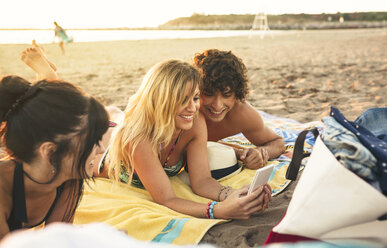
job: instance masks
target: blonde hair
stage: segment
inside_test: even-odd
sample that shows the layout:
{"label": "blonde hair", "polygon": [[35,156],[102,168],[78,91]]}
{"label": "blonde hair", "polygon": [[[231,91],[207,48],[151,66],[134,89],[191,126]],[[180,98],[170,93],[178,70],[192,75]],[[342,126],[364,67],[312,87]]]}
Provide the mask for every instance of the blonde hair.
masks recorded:
{"label": "blonde hair", "polygon": [[[119,126],[116,134],[110,147],[109,156],[110,161],[109,176],[118,180],[122,163],[132,177],[134,169],[133,158],[134,151],[139,143],[144,140],[150,140],[154,154],[158,153],[160,143],[169,143],[175,130],[175,118],[178,108],[188,103],[189,98],[193,97],[197,88],[201,82],[201,77],[195,68],[188,63],[177,60],[167,60],[152,67],[145,76],[137,92],[130,98],[125,111],[125,116],[123,121]],[[187,90],[189,92],[187,97],[186,95]]]}

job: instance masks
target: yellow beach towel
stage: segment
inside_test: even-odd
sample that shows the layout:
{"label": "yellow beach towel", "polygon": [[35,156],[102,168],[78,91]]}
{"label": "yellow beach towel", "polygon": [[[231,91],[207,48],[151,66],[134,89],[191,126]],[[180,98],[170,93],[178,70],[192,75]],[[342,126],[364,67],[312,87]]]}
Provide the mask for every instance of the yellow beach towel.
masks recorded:
{"label": "yellow beach towel", "polygon": [[[197,244],[205,234],[209,228],[218,223],[226,222],[226,220],[214,219],[213,220],[197,218],[176,212],[166,207],[153,202],[152,198],[146,190],[141,189],[109,179],[98,178],[93,182],[89,182],[89,185],[85,185],[84,194],[75,215],[74,224],[85,224],[95,222],[102,222],[123,230],[127,231],[128,235],[133,237],[139,240],[178,244],[180,245],[189,244]],[[189,187],[176,177],[170,178],[177,196],[194,201],[203,203],[207,203],[211,200],[195,195]]]}
{"label": "yellow beach towel", "polygon": [[[110,179],[97,178],[94,183],[91,181],[85,185],[84,194],[76,213],[74,223],[77,224],[85,224],[95,222],[102,222],[126,231],[130,236],[140,240],[176,244],[180,245],[191,244],[197,244],[208,230],[215,224],[227,222],[227,220],[197,218],[176,212],[164,206],[158,204],[153,201],[150,195],[146,190],[137,188],[120,182],[115,182]],[[170,178],[176,195],[179,197],[197,202],[207,203],[211,200],[199,196],[193,193],[190,187],[176,176]],[[255,170],[245,169],[242,172],[228,179],[221,181],[221,185],[229,185],[234,188],[238,188],[250,184],[255,174]],[[280,170],[273,173],[274,177],[269,183],[274,191],[287,185],[281,185],[283,181],[285,170]]]}

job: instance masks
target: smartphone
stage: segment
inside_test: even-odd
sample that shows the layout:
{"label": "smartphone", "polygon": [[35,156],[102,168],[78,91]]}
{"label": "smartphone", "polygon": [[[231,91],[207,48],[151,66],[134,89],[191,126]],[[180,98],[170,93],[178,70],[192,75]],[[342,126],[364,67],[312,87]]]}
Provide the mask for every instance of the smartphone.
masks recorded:
{"label": "smartphone", "polygon": [[272,164],[267,166],[266,166],[257,170],[256,172],[253,180],[248,191],[248,194],[252,193],[254,190],[261,186],[265,185],[268,181],[273,170],[274,166],[274,164]]}

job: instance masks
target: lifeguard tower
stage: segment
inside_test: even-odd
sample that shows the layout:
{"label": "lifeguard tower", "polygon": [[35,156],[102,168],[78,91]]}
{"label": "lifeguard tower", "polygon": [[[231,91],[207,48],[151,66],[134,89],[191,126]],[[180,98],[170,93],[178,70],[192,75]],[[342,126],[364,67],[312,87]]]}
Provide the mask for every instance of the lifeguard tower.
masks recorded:
{"label": "lifeguard tower", "polygon": [[267,16],[265,12],[260,12],[256,14],[253,22],[252,27],[250,30],[250,38],[251,38],[257,30],[259,34],[261,39],[263,39],[266,33],[271,31],[268,25],[268,23]]}

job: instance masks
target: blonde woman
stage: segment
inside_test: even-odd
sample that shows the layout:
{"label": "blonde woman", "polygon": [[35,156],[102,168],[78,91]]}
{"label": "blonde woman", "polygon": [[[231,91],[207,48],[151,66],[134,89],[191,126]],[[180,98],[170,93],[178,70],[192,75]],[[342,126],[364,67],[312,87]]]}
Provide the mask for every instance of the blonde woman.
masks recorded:
{"label": "blonde woman", "polygon": [[[176,60],[168,60],[154,66],[146,75],[138,91],[130,99],[126,109],[124,119],[119,126],[110,146],[109,157],[109,175],[119,180],[126,181],[137,187],[144,187],[153,197],[154,201],[178,212],[196,217],[203,218],[246,219],[252,214],[264,210],[270,200],[270,188],[267,184],[247,196],[247,188],[235,189],[224,187],[211,177],[208,163],[206,146],[207,138],[207,130],[204,117],[198,112],[200,106],[199,93],[200,75],[190,64]],[[199,203],[176,197],[168,176],[177,175],[182,169],[185,164],[188,168],[190,181],[193,192],[199,195],[214,200],[206,204]]]}

